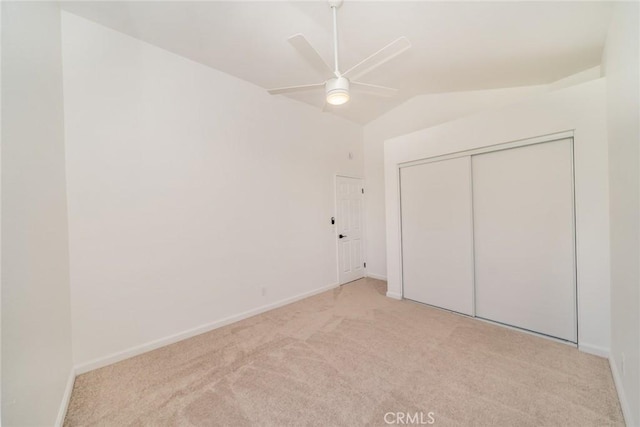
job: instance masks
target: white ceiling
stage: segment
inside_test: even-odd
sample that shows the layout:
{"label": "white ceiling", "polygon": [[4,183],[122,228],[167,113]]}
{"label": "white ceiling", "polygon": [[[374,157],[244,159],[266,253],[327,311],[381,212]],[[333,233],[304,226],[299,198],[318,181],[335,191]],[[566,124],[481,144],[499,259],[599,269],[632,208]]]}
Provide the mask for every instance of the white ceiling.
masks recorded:
{"label": "white ceiling", "polygon": [[[390,99],[356,93],[347,105],[332,108],[334,113],[359,123],[367,123],[417,94],[543,84],[600,64],[601,56],[610,17],[611,4],[606,2],[453,2],[347,1],[339,11],[341,69],[345,70],[400,36],[407,36],[414,47],[359,80],[399,88],[398,96]],[[162,1],[132,2],[62,2],[63,9],[266,88],[314,83],[324,80],[285,40],[293,34],[302,32],[328,62],[332,63],[331,13],[326,1],[276,2],[166,2]],[[322,90],[290,95],[295,99],[320,107],[325,103]]]}

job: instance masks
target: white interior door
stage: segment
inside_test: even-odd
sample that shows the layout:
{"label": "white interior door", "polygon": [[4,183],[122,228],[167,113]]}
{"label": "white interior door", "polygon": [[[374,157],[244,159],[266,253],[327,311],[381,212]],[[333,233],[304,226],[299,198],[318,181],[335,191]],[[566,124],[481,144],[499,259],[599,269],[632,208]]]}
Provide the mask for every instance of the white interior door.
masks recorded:
{"label": "white interior door", "polygon": [[403,294],[405,298],[429,304],[473,316],[473,249],[471,175],[469,156],[454,159],[434,162],[401,168],[401,202],[403,269]]}
{"label": "white interior door", "polygon": [[336,205],[337,209],[336,226],[338,243],[339,283],[343,284],[364,277],[363,242],[363,188],[361,179],[337,176],[336,181]]}
{"label": "white interior door", "polygon": [[472,157],[475,249],[476,316],[575,342],[577,338],[573,194],[572,139],[551,142],[477,155]]}

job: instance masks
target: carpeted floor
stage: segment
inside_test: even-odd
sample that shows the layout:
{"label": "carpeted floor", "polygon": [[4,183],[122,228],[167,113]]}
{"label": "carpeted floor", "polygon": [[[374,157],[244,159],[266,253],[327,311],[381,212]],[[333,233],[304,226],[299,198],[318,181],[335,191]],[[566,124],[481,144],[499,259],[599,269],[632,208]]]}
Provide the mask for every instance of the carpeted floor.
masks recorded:
{"label": "carpeted floor", "polygon": [[384,425],[388,422],[408,421],[446,425],[506,426],[590,426],[623,425],[623,420],[607,361],[559,343],[407,301],[397,301],[385,297],[385,282],[365,278],[331,291],[77,377],[65,425],[234,426],[255,425],[270,426],[293,425],[341,426]]}

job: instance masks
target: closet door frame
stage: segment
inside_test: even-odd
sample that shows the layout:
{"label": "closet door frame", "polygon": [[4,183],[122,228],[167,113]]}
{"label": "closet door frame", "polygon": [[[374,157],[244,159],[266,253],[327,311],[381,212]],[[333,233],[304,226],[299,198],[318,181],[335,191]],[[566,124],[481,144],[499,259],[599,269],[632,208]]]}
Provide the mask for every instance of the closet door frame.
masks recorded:
{"label": "closet door frame", "polygon": [[[505,150],[550,142],[567,139],[571,139],[571,150],[572,206],[573,264],[572,268],[574,280],[575,296],[576,342],[572,342],[512,326],[475,317],[475,293],[476,289],[475,276],[475,261],[474,265],[474,281],[473,286],[474,308],[474,318],[483,321],[497,324],[502,326],[574,346],[579,346],[579,328],[581,323],[579,306],[580,296],[580,289],[577,266],[578,261],[576,224],[575,169],[574,130],[562,132],[491,145],[469,150],[463,150],[398,164],[396,172],[398,179],[398,194],[401,195],[401,169],[407,167],[461,157],[471,157],[475,155]],[[404,282],[402,245],[402,220],[401,203],[400,199],[397,206],[399,222],[398,242],[400,250],[400,272],[401,298],[404,298]],[[472,248],[473,253],[475,258],[475,252]],[[473,189],[471,196],[473,198]]]}

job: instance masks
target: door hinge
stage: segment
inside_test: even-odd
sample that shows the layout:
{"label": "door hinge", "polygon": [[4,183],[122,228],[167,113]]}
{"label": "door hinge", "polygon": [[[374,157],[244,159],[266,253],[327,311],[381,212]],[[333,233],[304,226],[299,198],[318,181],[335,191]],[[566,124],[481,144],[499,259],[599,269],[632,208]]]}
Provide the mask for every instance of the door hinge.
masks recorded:
{"label": "door hinge", "polygon": [[366,268],[366,262],[364,262],[364,268]]}
{"label": "door hinge", "polygon": [[366,193],[365,192],[364,188],[361,189],[362,194]]}

